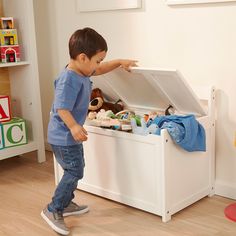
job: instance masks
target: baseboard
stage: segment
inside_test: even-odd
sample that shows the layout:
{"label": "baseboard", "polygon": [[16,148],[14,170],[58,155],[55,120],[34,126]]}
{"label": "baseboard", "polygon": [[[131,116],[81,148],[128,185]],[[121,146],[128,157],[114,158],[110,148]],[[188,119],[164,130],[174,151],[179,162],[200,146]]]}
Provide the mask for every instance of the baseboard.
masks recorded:
{"label": "baseboard", "polygon": [[229,184],[224,182],[216,181],[215,188],[215,194],[221,196],[229,198],[236,200],[236,185],[234,184]]}

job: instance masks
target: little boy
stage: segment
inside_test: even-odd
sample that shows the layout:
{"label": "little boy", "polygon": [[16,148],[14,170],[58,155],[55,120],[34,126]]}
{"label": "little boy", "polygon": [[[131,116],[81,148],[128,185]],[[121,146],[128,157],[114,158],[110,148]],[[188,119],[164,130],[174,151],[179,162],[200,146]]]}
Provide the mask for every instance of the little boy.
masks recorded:
{"label": "little boy", "polygon": [[101,63],[105,57],[107,52],[107,45],[105,39],[93,29],[89,28],[85,28],[74,32],[69,41],[69,46],[70,62],[62,72],[54,83],[55,89],[55,95],[48,128],[48,141],[51,145],[54,154],[57,161],[64,170],[64,174],[56,189],[52,200],[41,213],[44,220],[58,233],[64,235],[68,235],[69,231],[64,222],[64,216],[83,214],[89,210],[88,206],[78,205],[71,200],[74,198],[74,192],[77,186],[79,180],[83,178],[84,166],[84,155],[82,142],[87,140],[87,132],[83,127],[86,117],[90,100],[91,86],[90,76],[104,74],[120,66],[129,71],[129,66],[135,66],[135,61],[131,60],[117,60]]}

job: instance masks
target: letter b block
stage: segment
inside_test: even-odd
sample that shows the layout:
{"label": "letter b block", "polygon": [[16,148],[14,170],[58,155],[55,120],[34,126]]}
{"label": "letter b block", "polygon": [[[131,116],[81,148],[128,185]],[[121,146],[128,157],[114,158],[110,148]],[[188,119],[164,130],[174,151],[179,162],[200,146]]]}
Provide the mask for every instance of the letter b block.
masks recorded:
{"label": "letter b block", "polygon": [[[27,143],[28,142],[27,138],[26,125],[25,120],[24,120],[20,118],[13,118],[11,121],[2,123],[2,131],[4,143],[4,148],[7,148],[22,145]],[[1,145],[0,143],[0,147],[1,149]]]}

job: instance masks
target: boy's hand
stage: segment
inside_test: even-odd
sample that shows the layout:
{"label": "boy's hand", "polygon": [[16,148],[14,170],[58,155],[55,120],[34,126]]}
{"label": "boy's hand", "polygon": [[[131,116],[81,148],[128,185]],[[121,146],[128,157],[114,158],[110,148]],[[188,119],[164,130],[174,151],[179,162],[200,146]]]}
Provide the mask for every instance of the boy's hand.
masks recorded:
{"label": "boy's hand", "polygon": [[118,59],[110,61],[101,63],[98,67],[93,75],[101,75],[109,72],[119,67],[121,67],[127,71],[130,72],[130,67],[135,66],[137,66],[136,62],[138,62],[135,60]]}
{"label": "boy's hand", "polygon": [[72,135],[75,140],[76,141],[80,141],[82,142],[87,140],[87,135],[88,135],[86,130],[81,126],[78,124],[74,125],[73,125],[70,130]]}
{"label": "boy's hand", "polygon": [[139,61],[133,60],[129,60],[121,59],[120,62],[121,67],[127,71],[130,72],[130,67],[137,66],[137,64],[135,64]]}

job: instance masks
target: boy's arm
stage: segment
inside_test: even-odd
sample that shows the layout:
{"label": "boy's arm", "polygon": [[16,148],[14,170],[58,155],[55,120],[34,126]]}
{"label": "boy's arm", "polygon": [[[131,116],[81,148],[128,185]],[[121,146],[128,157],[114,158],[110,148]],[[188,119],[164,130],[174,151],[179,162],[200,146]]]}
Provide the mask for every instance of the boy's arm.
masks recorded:
{"label": "boy's arm", "polygon": [[134,66],[138,66],[136,64],[137,61],[133,60],[119,59],[115,60],[114,60],[106,62],[101,63],[97,69],[96,70],[94,74],[95,75],[99,75],[107,73],[113,70],[118,67],[121,67],[128,71],[130,71],[130,67]]}
{"label": "boy's arm", "polygon": [[70,131],[72,135],[76,142],[77,141],[86,141],[87,139],[87,132],[83,127],[78,124],[72,115],[70,111],[63,109],[59,109],[57,110],[58,114],[63,121],[70,130]]}

